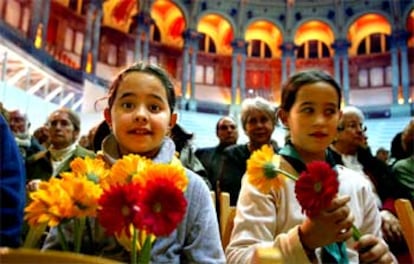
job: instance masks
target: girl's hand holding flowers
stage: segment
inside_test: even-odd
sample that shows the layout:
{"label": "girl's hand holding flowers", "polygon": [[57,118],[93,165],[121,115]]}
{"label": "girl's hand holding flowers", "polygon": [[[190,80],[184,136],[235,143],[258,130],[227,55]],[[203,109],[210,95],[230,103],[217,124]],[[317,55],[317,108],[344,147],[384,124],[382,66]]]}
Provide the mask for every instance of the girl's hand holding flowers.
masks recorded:
{"label": "girl's hand holding flowers", "polygon": [[330,206],[322,210],[319,214],[307,218],[300,227],[300,235],[301,241],[308,249],[314,249],[331,243],[344,241],[348,239],[352,236],[352,227],[354,218],[347,205],[350,200],[350,196],[340,196],[333,199]]}
{"label": "girl's hand holding flowers", "polygon": [[359,253],[359,263],[378,263],[383,264],[394,263],[394,259],[391,255],[387,245],[385,245],[383,241],[377,237],[371,234],[365,234],[357,241],[354,247]]}

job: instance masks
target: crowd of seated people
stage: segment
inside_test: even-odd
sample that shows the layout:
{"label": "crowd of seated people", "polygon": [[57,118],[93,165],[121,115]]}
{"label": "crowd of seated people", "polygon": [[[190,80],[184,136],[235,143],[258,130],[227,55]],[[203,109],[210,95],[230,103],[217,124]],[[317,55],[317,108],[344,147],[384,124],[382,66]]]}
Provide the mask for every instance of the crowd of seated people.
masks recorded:
{"label": "crowd of seated people", "polygon": [[[342,115],[339,121],[336,135],[328,150],[332,155],[336,164],[340,164],[356,172],[369,182],[374,193],[381,220],[382,233],[391,250],[400,262],[409,261],[408,253],[394,206],[394,201],[399,198],[414,200],[414,147],[414,118],[390,143],[390,151],[381,147],[374,156],[369,147],[369,138],[367,138],[363,112],[355,106],[347,106],[342,111]],[[216,198],[221,191],[230,193],[231,206],[236,206],[242,185],[242,179],[246,171],[246,162],[254,151],[267,144],[277,153],[283,146],[279,146],[271,137],[276,126],[278,118],[275,105],[260,97],[244,99],[241,105],[241,119],[237,120],[230,116],[221,116],[215,125],[218,144],[207,148],[196,149],[192,142],[194,134],[185,130],[181,125],[175,124],[168,135],[175,143],[176,155],[185,167],[197,173],[204,181],[210,190],[216,192]],[[78,114],[66,108],[61,108],[51,113],[44,126],[37,128],[33,134],[29,134],[30,124],[27,115],[18,110],[8,111],[2,107],[2,120],[9,125],[11,137],[21,156],[23,170],[16,172],[22,176],[26,192],[31,192],[37,189],[40,181],[59,176],[61,172],[70,170],[70,162],[77,157],[95,157],[97,152],[101,150],[102,142],[112,131],[106,121],[99,122],[86,135],[80,136],[81,122]],[[11,244],[4,243],[3,234],[1,246],[20,246],[27,231],[23,222],[20,232],[24,233],[19,242]],[[239,130],[237,125],[240,124],[249,141],[245,143],[237,143]],[[19,210],[18,216],[22,217],[22,208],[15,208]],[[25,202],[26,195],[22,195],[21,203]],[[286,143],[291,142],[288,134]],[[2,141],[11,140],[2,137]],[[2,225],[2,230],[7,227]]]}

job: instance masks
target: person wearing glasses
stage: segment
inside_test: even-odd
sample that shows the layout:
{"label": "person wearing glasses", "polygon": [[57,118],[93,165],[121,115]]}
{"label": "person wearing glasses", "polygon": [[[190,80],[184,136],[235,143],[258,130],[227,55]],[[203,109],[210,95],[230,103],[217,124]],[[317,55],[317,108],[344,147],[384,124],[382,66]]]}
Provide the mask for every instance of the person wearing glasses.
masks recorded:
{"label": "person wearing glasses", "polygon": [[53,112],[48,118],[47,124],[49,133],[49,141],[50,145],[47,150],[41,151],[33,155],[27,159],[27,187],[28,191],[33,191],[37,189],[38,185],[41,180],[47,180],[51,177],[58,177],[61,172],[70,171],[70,162],[77,157],[84,157],[89,156],[94,157],[95,153],[80,146],[77,142],[80,132],[80,118],[76,113],[69,109],[65,108],[61,108]]}
{"label": "person wearing glasses", "polygon": [[360,171],[361,177],[366,177],[371,184],[372,189],[377,197],[377,204],[380,209],[382,221],[382,229],[385,239],[390,246],[394,254],[398,256],[401,252],[397,248],[404,243],[400,224],[395,211],[394,203],[395,199],[401,197],[402,194],[398,191],[397,184],[389,166],[374,156],[373,156],[367,143],[366,132],[367,128],[364,124],[364,114],[360,109],[354,106],[347,106],[343,108],[342,116],[339,122],[338,131],[336,138],[330,147],[333,156],[337,163],[345,166],[356,171]]}
{"label": "person wearing glasses", "polygon": [[232,117],[228,116],[222,116],[218,121],[216,125],[216,135],[219,141],[218,145],[214,147],[200,148],[196,150],[195,154],[203,165],[207,172],[207,177],[211,184],[212,190],[217,191],[217,181],[219,176],[220,170],[220,164],[222,155],[224,150],[229,146],[236,144],[238,139],[238,129],[236,121]]}

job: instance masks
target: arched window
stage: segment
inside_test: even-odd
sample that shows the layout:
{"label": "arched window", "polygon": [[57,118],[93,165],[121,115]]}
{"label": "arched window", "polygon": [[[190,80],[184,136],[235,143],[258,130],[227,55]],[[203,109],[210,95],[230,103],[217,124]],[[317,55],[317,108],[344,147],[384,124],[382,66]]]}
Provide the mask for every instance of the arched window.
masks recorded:
{"label": "arched window", "polygon": [[376,53],[383,53],[389,51],[390,47],[388,37],[388,35],[383,33],[373,33],[361,40],[361,41],[358,46],[357,53],[359,55],[369,54]]}
{"label": "arched window", "polygon": [[265,41],[253,39],[248,42],[247,55],[250,57],[269,58],[273,57],[272,56],[271,50],[268,44]]}
{"label": "arched window", "polygon": [[299,45],[297,56],[298,58],[311,59],[326,58],[330,57],[330,53],[329,48],[324,42],[317,40],[310,40],[303,43],[300,47]]}
{"label": "arched window", "polygon": [[215,44],[213,40],[209,35],[204,33],[200,33],[201,35],[201,37],[199,41],[199,51],[203,52],[212,53],[216,53],[216,48]]}
{"label": "arched window", "polygon": [[157,24],[153,24],[152,26],[151,24],[151,40],[153,41],[160,42],[161,40],[161,34],[159,28]]}

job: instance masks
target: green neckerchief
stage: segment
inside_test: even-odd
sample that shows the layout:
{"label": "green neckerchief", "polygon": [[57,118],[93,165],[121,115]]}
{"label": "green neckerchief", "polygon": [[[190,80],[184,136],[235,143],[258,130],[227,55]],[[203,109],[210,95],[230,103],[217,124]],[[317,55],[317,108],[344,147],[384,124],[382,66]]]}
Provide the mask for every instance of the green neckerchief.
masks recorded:
{"label": "green neckerchief", "polygon": [[[330,263],[347,264],[349,263],[347,253],[346,246],[344,242],[337,242],[324,246],[321,253],[322,263]],[[307,169],[305,164],[296,150],[293,145],[289,140],[282,149],[281,148],[278,154],[280,155],[297,171],[299,175],[303,171]],[[330,165],[330,166],[334,168],[336,164],[332,156],[329,151],[326,151],[326,160]]]}

